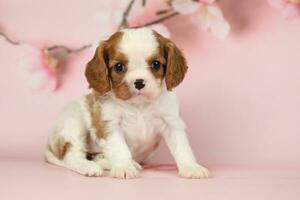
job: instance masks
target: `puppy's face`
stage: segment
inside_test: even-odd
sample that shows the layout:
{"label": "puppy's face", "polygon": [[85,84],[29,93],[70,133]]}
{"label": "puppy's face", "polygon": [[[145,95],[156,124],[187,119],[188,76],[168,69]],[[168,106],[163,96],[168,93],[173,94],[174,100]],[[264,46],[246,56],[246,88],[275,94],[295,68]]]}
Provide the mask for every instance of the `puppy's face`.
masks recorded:
{"label": "puppy's face", "polygon": [[164,88],[170,90],[178,85],[183,79],[187,69],[186,62],[179,49],[169,40],[149,29],[145,28],[138,28],[136,29],[126,29],[120,32],[115,33],[107,40],[101,43],[97,49],[93,58],[88,64],[85,73],[90,86],[101,95],[111,90],[114,92],[116,97],[125,101],[136,103],[152,101],[158,97]]}

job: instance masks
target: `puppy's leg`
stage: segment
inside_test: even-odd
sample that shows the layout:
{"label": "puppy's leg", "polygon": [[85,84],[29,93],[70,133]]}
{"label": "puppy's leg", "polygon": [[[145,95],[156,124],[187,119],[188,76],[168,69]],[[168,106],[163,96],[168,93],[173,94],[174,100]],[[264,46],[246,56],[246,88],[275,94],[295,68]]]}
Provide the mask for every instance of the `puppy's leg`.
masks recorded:
{"label": "puppy's leg", "polygon": [[186,178],[208,178],[208,170],[197,163],[188,141],[185,131],[185,127],[184,123],[180,118],[179,116],[178,116],[171,119],[171,118],[167,121],[169,128],[167,129],[169,130],[164,133],[164,138],[168,147],[176,161],[179,172],[179,175]]}
{"label": "puppy's leg", "polygon": [[106,144],[104,148],[104,155],[109,161],[111,169],[110,172],[111,176],[117,178],[123,178],[127,179],[136,178],[140,176],[139,171],[141,169],[140,165],[133,160],[132,157],[131,153],[125,141],[124,137],[121,132],[115,129],[116,130],[111,131],[106,140]]}
{"label": "puppy's leg", "polygon": [[49,136],[48,140],[48,144],[46,152],[46,159],[51,163],[61,166],[63,166],[74,171],[87,176],[98,176],[102,175],[103,171],[102,167],[98,164],[92,161],[86,160],[86,139],[87,131],[86,124],[84,119],[83,110],[79,103],[72,103],[64,109],[59,117],[55,126],[52,132]]}
{"label": "puppy's leg", "polygon": [[102,175],[103,171],[102,166],[95,162],[86,159],[86,151],[83,144],[82,144],[77,141],[64,139],[61,135],[57,134],[53,134],[49,139],[49,143],[45,153],[46,159],[49,163],[64,167],[79,173],[83,175],[90,176],[98,176]]}
{"label": "puppy's leg", "polygon": [[97,163],[93,161],[90,161],[86,159],[86,153],[84,149],[78,148],[78,146],[72,146],[65,156],[64,160],[65,166],[66,167],[70,169],[83,175],[90,176],[100,176],[103,174],[103,170],[102,166]]}

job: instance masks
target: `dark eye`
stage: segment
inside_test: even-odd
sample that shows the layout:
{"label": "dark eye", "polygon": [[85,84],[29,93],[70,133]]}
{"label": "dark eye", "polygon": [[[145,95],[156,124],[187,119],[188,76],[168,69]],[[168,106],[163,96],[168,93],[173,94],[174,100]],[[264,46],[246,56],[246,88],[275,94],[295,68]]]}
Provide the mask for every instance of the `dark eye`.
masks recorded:
{"label": "dark eye", "polygon": [[151,65],[152,69],[157,70],[159,70],[161,65],[161,63],[159,61],[155,60],[152,62],[152,67]]}
{"label": "dark eye", "polygon": [[125,71],[125,67],[122,63],[119,63],[115,64],[115,71],[120,72],[124,72]]}

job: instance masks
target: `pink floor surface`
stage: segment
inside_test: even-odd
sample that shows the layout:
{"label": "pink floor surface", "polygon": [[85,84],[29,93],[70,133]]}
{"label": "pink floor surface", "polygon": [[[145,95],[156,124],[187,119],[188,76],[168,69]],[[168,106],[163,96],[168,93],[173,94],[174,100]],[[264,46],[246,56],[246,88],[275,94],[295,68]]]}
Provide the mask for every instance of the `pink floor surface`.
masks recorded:
{"label": "pink floor surface", "polygon": [[52,199],[70,199],[74,200],[81,199],[152,199],[180,199],[227,200],[300,200],[300,170],[292,169],[254,169],[230,168],[226,167],[220,168],[211,168],[212,178],[204,180],[191,180],[183,179],[178,177],[174,168],[149,168],[142,171],[142,178],[131,180],[119,180],[107,177],[85,177],[64,169],[46,163],[42,160],[2,158],[0,161],[0,200],[30,200],[41,199],[45,200]]}

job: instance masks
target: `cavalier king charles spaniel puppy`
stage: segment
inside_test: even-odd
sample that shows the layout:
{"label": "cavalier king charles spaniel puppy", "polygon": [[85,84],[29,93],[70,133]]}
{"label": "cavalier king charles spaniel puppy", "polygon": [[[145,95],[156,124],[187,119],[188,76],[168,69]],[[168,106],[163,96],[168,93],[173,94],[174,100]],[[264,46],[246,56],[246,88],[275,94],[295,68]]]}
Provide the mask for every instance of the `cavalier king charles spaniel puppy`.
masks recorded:
{"label": "cavalier king charles spaniel puppy", "polygon": [[161,140],[165,141],[175,160],[180,176],[188,178],[208,178],[208,170],[197,163],[188,141],[185,130],[185,124],[179,114],[179,101],[172,89],[178,85],[183,79],[187,70],[186,61],[181,52],[173,42],[154,31],[147,28],[128,28],[115,33],[106,41],[101,42],[92,59],[88,62],[85,73],[88,83],[93,92],[66,106],[60,115],[49,137],[46,152],[46,160],[50,163],[64,167],[87,176],[101,176],[105,170],[109,170],[111,176],[117,178],[134,178],[139,177],[141,168],[140,164],[157,148]]}

